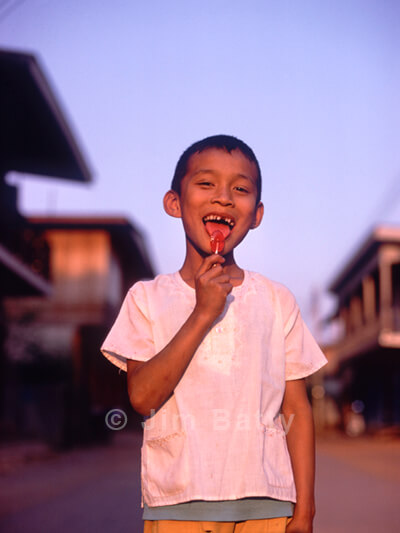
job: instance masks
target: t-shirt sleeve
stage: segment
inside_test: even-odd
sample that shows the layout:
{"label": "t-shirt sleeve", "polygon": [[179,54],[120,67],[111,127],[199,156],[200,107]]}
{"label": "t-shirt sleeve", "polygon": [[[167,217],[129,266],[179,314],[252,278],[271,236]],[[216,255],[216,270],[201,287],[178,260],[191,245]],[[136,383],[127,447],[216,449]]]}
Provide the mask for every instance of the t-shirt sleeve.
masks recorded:
{"label": "t-shirt sleeve", "polygon": [[146,300],[142,282],[139,282],[130,289],[125,298],[115,322],[101,347],[101,351],[108,360],[126,372],[127,366],[127,359],[142,361],[146,361],[155,355],[155,349],[151,322],[148,317]]}
{"label": "t-shirt sleeve", "polygon": [[302,318],[300,310],[295,300],[293,295],[289,292],[289,305],[290,311],[284,318],[285,350],[285,380],[291,380],[300,379],[308,376],[314,373],[327,363],[327,360]]}

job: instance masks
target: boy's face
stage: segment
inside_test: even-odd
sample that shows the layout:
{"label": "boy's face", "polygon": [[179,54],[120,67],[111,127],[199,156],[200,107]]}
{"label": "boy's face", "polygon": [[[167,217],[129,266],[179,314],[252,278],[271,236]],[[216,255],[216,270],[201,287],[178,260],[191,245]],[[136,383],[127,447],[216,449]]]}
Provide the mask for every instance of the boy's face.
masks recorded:
{"label": "boy's face", "polygon": [[[188,170],[181,183],[181,192],[179,196],[170,190],[165,197],[165,205],[167,212],[173,216],[182,218],[188,245],[206,254],[211,254],[210,235],[206,228],[206,218],[212,220],[219,216],[224,223],[223,233],[226,234],[225,240],[224,255],[229,254],[243,239],[250,229],[257,227],[261,221],[263,213],[263,207],[261,203],[256,206],[257,194],[257,169],[255,164],[247,159],[240,150],[235,150],[230,153],[220,149],[211,148],[192,155],[188,163]],[[170,202],[168,206],[168,194]]]}

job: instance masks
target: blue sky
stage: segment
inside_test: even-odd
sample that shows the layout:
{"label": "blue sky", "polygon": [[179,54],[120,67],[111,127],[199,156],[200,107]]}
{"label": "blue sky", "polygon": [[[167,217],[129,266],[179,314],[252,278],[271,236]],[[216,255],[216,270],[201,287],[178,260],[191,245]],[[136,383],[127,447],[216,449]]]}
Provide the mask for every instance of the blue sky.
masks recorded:
{"label": "blue sky", "polygon": [[[91,186],[17,175],[9,177],[20,185],[21,208],[25,214],[89,214],[126,215],[145,233],[158,273],[178,270],[184,258],[183,233],[178,220],[168,218],[162,211],[162,198],[169,185],[178,156],[191,143],[209,134],[224,133],[236,135],[252,146],[259,159],[263,173],[263,200],[267,211],[262,226],[251,233],[236,253],[239,265],[260,272],[287,285],[294,292],[307,319],[312,288],[323,291],[375,223],[400,223],[400,126],[400,3],[394,0],[281,1],[259,0],[150,1],[25,0],[2,20],[4,2],[0,2],[0,47],[36,53],[58,97],[95,176]],[[328,309],[332,301],[324,295],[321,308]]]}

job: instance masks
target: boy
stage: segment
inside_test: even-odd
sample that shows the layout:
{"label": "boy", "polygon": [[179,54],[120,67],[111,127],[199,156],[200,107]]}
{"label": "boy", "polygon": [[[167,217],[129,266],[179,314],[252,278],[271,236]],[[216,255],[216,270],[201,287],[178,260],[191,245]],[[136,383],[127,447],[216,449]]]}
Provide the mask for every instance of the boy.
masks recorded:
{"label": "boy", "polygon": [[[312,417],[303,378],[319,369],[327,361],[303,322],[294,298],[285,287],[258,274],[242,270],[235,262],[234,250],[250,230],[259,226],[263,217],[260,168],[254,153],[245,143],[231,136],[219,135],[195,143],[183,153],[177,165],[171,188],[164,197],[164,208],[169,215],[182,219],[186,243],[186,255],[182,268],[175,274],[157,276],[154,280],[135,284],[128,293],[117,319],[102,347],[103,353],[115,364],[127,371],[129,396],[133,408],[146,417],[142,455],[142,490],[144,506],[145,533],[175,533],[208,532],[218,533],[311,532],[314,512],[314,442]],[[222,254],[211,254],[210,235],[219,228],[225,238]]]}

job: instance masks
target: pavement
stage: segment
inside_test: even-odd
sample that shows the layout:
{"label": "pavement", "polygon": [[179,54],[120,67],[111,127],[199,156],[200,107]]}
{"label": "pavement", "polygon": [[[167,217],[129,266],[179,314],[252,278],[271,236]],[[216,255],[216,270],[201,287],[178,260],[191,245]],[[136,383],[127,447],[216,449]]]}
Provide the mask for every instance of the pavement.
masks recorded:
{"label": "pavement", "polygon": [[[15,533],[71,533],[85,533],[94,531],[98,533],[141,533],[142,527],[140,504],[140,481],[139,458],[141,442],[141,433],[122,431],[115,434],[113,444],[73,450],[68,452],[56,453],[40,443],[21,443],[17,445],[0,447],[0,532]],[[317,510],[314,533],[396,533],[400,531],[398,515],[400,488],[400,439],[362,437],[350,438],[337,433],[317,438],[317,467],[316,488]]]}
{"label": "pavement", "polygon": [[316,504],[315,533],[400,533],[399,514],[400,490],[400,439],[389,437],[365,437],[349,438],[337,433],[326,437],[320,437],[317,441]]}

